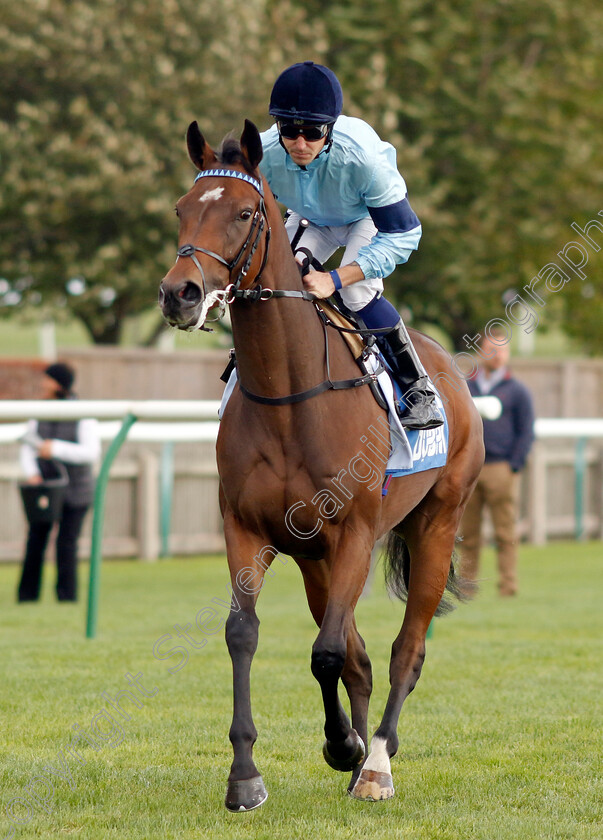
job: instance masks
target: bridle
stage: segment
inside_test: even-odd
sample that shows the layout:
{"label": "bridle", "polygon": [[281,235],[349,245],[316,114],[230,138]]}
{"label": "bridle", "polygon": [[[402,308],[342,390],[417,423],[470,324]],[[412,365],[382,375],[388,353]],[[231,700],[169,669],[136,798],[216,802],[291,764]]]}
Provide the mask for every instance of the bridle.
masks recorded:
{"label": "bridle", "polygon": [[[218,320],[224,316],[226,304],[232,303],[237,292],[240,292],[240,285],[248,274],[253,258],[262,238],[262,234],[266,231],[264,253],[261,265],[254,282],[258,282],[265,268],[268,257],[271,231],[265,208],[263,187],[260,181],[248,174],[228,169],[211,169],[198,172],[194,183],[205,177],[223,177],[241,180],[253,186],[260,196],[260,200],[253,216],[248,234],[234,258],[229,261],[214,251],[189,243],[178,247],[177,260],[181,257],[191,258],[201,275],[203,298],[201,309],[195,328],[205,329],[204,324],[208,310],[218,303],[219,312],[216,318],[211,320]],[[197,257],[196,252],[206,254],[219,262],[227,268],[230,275],[242,259],[243,261],[236,279],[223,290],[214,290],[208,294],[203,267]]]}

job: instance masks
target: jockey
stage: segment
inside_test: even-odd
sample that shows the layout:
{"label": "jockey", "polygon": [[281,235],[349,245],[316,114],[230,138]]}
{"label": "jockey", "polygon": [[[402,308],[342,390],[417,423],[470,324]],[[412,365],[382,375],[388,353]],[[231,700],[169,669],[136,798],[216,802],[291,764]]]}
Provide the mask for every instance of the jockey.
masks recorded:
{"label": "jockey", "polygon": [[434,428],[443,424],[443,417],[435,401],[436,394],[419,359],[397,310],[383,295],[383,280],[417,248],[421,235],[421,226],[408,201],[405,182],[397,169],[395,149],[380,138],[365,121],[341,115],[343,96],[339,81],[330,69],[310,61],[291,65],[276,79],[271,95],[269,112],[276,120],[275,125],[261,135],[264,155],[260,168],[277,199],[291,211],[286,223],[289,239],[293,239],[302,217],[310,223],[298,241],[298,249],[306,248],[322,264],[340,247],[345,248],[339,269],[330,273],[311,271],[304,278],[305,288],[322,300],[337,292],[344,305],[357,314],[369,330],[390,330],[376,334],[405,396],[405,401],[398,408],[401,424],[408,429]]}

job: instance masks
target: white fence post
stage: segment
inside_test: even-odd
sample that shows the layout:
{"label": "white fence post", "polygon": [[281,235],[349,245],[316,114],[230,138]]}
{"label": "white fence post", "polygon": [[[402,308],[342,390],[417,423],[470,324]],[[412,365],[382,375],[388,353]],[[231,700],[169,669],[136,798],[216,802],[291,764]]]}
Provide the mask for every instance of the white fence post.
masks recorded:
{"label": "white fence post", "polygon": [[146,561],[156,561],[159,556],[159,463],[157,455],[148,449],[139,454],[139,470],[137,500],[138,514],[137,521],[140,558]]}

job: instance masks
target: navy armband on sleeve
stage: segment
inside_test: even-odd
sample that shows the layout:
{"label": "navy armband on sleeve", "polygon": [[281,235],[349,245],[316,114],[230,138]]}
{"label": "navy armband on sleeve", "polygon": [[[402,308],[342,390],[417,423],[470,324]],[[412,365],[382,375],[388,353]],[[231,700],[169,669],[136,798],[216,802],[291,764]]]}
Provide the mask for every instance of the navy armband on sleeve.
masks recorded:
{"label": "navy armband on sleeve", "polygon": [[410,205],[407,198],[393,204],[381,207],[369,207],[367,208],[375,225],[380,232],[389,233],[402,233],[407,232],[419,226],[420,222]]}

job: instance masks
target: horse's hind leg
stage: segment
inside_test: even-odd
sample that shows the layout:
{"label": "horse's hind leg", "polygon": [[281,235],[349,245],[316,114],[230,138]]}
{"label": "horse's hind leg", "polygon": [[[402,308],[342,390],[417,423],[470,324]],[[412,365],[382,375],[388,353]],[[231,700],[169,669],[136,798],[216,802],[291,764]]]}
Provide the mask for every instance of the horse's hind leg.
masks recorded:
{"label": "horse's hind leg", "polygon": [[447,582],[454,545],[457,517],[449,512],[447,517],[434,517],[421,515],[416,512],[404,521],[404,531],[411,557],[410,578],[407,605],[401,631],[393,643],[390,664],[390,692],[382,720],[372,739],[370,753],[363,767],[352,793],[355,798],[366,800],[386,799],[394,795],[390,760],[398,750],[397,728],[402,704],[418,682],[425,656],[425,639],[427,630],[441,599]]}
{"label": "horse's hind leg", "polygon": [[[348,636],[347,645],[347,656],[342,675],[342,680],[350,700],[352,724],[365,746],[363,750],[363,759],[366,754],[366,746],[368,742],[368,715],[369,703],[372,690],[372,670],[370,660],[366,651],[364,641],[360,635],[353,619],[353,625]],[[352,770],[352,776],[347,790],[351,792],[356,782],[362,767],[362,760]]]}
{"label": "horse's hind leg", "polygon": [[[368,742],[368,711],[372,685],[371,663],[365,649],[364,641],[358,632],[354,618],[347,635],[346,648],[346,659],[340,675],[350,700],[352,725],[364,745]],[[328,602],[330,577],[330,571],[324,560],[318,561],[295,558],[303,574],[309,607],[318,626],[322,625]],[[360,758],[360,744],[356,743],[356,752],[350,753],[349,747],[341,753],[342,746],[328,740],[328,736],[323,748],[323,755],[330,766],[338,770],[352,770],[352,778],[348,789],[351,790],[360,771],[364,749]],[[336,715],[338,719],[347,719],[338,697],[338,707]]]}

